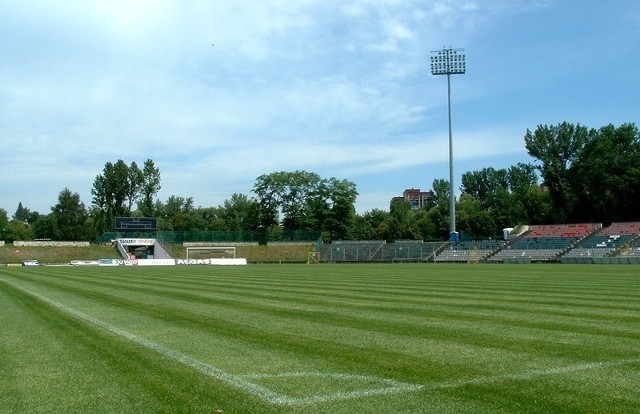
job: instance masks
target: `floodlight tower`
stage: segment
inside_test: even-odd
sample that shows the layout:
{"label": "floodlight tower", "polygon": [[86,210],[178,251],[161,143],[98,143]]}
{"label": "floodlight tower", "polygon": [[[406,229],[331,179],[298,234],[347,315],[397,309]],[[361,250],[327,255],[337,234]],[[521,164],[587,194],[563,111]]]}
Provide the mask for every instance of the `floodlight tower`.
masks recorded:
{"label": "floodlight tower", "polygon": [[453,156],[452,124],[451,117],[451,89],[450,76],[456,74],[465,74],[466,68],[464,49],[443,48],[442,50],[432,51],[431,60],[431,71],[432,75],[447,75],[448,97],[448,122],[449,144],[449,157],[450,211],[450,240],[454,242],[458,242],[458,234],[456,230],[455,196],[454,189]]}

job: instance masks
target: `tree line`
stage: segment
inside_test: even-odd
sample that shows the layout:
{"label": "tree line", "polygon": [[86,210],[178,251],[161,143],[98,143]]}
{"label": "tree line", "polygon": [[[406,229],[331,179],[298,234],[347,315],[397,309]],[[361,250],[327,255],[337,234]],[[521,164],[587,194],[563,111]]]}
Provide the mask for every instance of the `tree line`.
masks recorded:
{"label": "tree line", "polygon": [[[450,214],[448,181],[436,178],[432,185],[433,198],[419,210],[413,210],[406,200],[395,201],[388,209],[373,209],[362,214],[356,214],[355,204],[358,193],[354,183],[345,179],[323,178],[316,173],[304,171],[279,171],[257,177],[251,195],[236,193],[218,207],[195,207],[192,197],[171,196],[164,202],[156,198],[161,186],[160,172],[152,160],[145,161],[141,169],[136,163],[119,160],[114,163],[108,162],[94,180],[91,206],[85,207],[78,194],[65,187],[48,215],[31,211],[20,202],[10,221],[6,210],[0,208],[0,238],[9,241],[39,238],[57,240],[94,240],[104,232],[111,231],[115,217],[157,217],[159,231],[263,231],[276,229],[321,231],[327,240],[350,239],[382,239],[391,241],[401,239],[441,240],[448,238]],[[533,131],[527,130],[523,140],[528,153],[535,161],[531,164],[520,163],[505,169],[485,168],[464,173],[456,202],[457,228],[465,237],[476,239],[501,237],[503,228],[523,224],[636,221],[640,219],[640,134],[635,124],[607,125],[595,130],[581,125],[564,122],[557,125],[540,125]]]}

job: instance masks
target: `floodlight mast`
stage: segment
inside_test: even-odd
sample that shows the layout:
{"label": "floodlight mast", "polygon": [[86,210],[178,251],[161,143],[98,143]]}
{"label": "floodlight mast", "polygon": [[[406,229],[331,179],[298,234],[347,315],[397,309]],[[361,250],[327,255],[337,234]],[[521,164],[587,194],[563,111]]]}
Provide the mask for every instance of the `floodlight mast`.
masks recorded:
{"label": "floodlight mast", "polygon": [[455,204],[454,181],[453,156],[452,122],[451,111],[451,89],[450,76],[454,74],[465,74],[466,68],[464,49],[443,48],[442,50],[432,51],[431,60],[431,71],[432,75],[447,75],[448,99],[448,122],[449,144],[449,174],[450,196],[450,240],[454,242],[458,242],[458,234],[456,230],[456,217]]}

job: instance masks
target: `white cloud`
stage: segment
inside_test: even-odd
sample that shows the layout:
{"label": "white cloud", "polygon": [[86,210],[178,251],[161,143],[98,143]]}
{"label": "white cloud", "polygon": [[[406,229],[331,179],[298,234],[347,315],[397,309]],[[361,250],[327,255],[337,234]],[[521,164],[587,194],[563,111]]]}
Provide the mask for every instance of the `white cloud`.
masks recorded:
{"label": "white cloud", "polygon": [[[372,176],[447,163],[445,80],[428,74],[429,51],[445,46],[468,47],[469,74],[453,81],[456,152],[462,160],[521,153],[523,129],[535,127],[536,121],[527,121],[548,102],[527,104],[528,94],[536,93],[511,66],[495,77],[506,82],[489,82],[485,74],[498,71],[486,53],[511,40],[506,35],[490,38],[511,17],[552,11],[552,1],[527,2],[523,1],[403,1],[399,0],[315,1],[278,0],[218,2],[119,0],[87,2],[70,0],[63,2],[33,2],[29,8],[19,2],[4,2],[0,7],[0,46],[4,53],[0,66],[0,162],[10,174],[0,181],[0,207],[10,210],[21,200],[29,208],[47,211],[64,185],[80,193],[89,205],[91,183],[107,161],[153,159],[162,171],[164,195],[193,196],[197,203],[220,203],[232,193],[248,191],[257,175],[277,170],[304,169],[356,180],[369,189]],[[542,44],[537,35],[519,43],[511,43],[507,50],[520,50]],[[527,63],[542,78],[551,76],[534,62]],[[495,113],[510,112],[514,115],[501,119]],[[393,182],[402,188],[402,177]]]}

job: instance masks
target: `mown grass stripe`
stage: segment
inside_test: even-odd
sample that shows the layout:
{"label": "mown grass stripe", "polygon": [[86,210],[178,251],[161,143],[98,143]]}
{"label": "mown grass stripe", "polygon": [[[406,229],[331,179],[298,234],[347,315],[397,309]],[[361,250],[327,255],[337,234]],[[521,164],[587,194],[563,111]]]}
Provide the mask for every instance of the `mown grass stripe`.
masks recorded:
{"label": "mown grass stripe", "polygon": [[[279,373],[312,371],[321,367],[325,373],[341,371],[425,386],[424,391],[405,395],[366,395],[357,400],[371,409],[377,402],[401,412],[420,412],[415,408],[435,401],[472,403],[475,412],[503,411],[513,403],[531,413],[560,408],[566,412],[606,408],[605,403],[640,409],[640,399],[629,395],[622,403],[615,394],[615,384],[628,388],[640,375],[636,362],[640,340],[640,288],[637,275],[628,266],[619,273],[561,266],[520,266],[515,274],[511,266],[344,266],[252,266],[234,270],[206,268],[174,269],[12,269],[8,278],[31,290],[133,333],[187,354],[227,372],[246,374],[253,368],[267,376],[255,381],[278,393],[323,404],[322,411],[358,412],[358,405],[321,400],[329,395],[336,399],[340,392],[312,392],[310,379],[301,377],[299,392],[295,377],[280,389],[270,388]],[[546,401],[542,405],[526,392],[529,387],[544,393]],[[226,355],[208,354],[208,347],[221,345]],[[356,390],[345,388],[343,395],[369,390],[366,386]],[[615,380],[600,377],[599,370],[607,375],[616,374]],[[248,352],[253,354],[248,361],[242,356]],[[616,360],[631,363],[616,366]]]}
{"label": "mown grass stripe", "polygon": [[[170,359],[185,365],[207,375],[226,382],[238,388],[273,404],[284,405],[312,404],[323,402],[368,396],[381,395],[421,390],[423,386],[370,377],[335,374],[344,379],[365,380],[378,382],[385,386],[374,388],[369,388],[345,393],[341,392],[330,394],[300,398],[296,398],[275,392],[248,380],[249,376],[232,374],[204,363],[181,352],[164,346],[119,328],[44,296],[26,289],[6,280],[0,280],[25,293],[39,300],[67,313],[160,354]],[[328,375],[324,374],[307,373],[307,377],[317,375]]]}
{"label": "mown grass stripe", "polygon": [[[294,320],[312,324],[310,330],[323,326],[337,326],[393,335],[410,335],[441,341],[453,341],[458,344],[517,352],[524,350],[530,352],[545,349],[552,354],[560,356],[568,353],[580,356],[581,360],[598,358],[605,352],[624,357],[617,348],[624,348],[625,343],[619,340],[615,347],[604,348],[597,345],[597,336],[616,335],[620,340],[626,337],[634,340],[637,330],[623,330],[617,326],[615,331],[605,325],[580,328],[568,323],[559,326],[551,324],[546,320],[534,321],[510,321],[506,318],[457,315],[444,311],[434,314],[417,314],[409,318],[410,313],[403,309],[403,320],[398,320],[393,312],[384,318],[379,312],[374,314],[368,313],[337,311],[335,306],[330,310],[320,311],[275,307],[261,303],[243,303],[218,297],[214,300],[206,298],[201,302],[220,309],[233,309],[241,319],[252,313],[265,319],[267,315],[273,316],[272,326],[278,326],[279,321]],[[137,295],[135,300],[107,296],[104,291],[98,295],[95,291],[75,288],[78,294],[126,307],[133,312],[145,312],[151,315],[171,315],[172,323],[186,323],[213,327],[220,334],[225,331],[231,337],[243,332],[242,337],[263,337],[254,328],[238,325],[237,320],[226,318],[222,321],[223,314],[217,317],[215,323],[199,314],[185,311],[180,305],[159,306],[154,298],[148,303],[151,308],[137,309],[142,298]],[[198,301],[193,294],[184,299],[191,304]],[[161,303],[175,298],[165,296]],[[588,342],[592,343],[591,348],[583,345]],[[301,329],[297,335],[305,335]],[[50,280],[42,283],[55,284]],[[247,325],[244,320],[240,325]],[[139,295],[146,294],[140,290]],[[288,302],[283,298],[282,303]]]}
{"label": "mown grass stripe", "polygon": [[173,360],[188,366],[210,376],[227,382],[237,387],[262,398],[269,401],[276,401],[281,400],[282,396],[257,385],[243,380],[243,378],[226,372],[210,366],[177,351],[163,346],[136,335],[69,307],[61,303],[26,289],[8,281],[2,280],[5,282],[33,297],[80,319],[84,320],[105,330],[122,337],[132,342],[150,349]]}
{"label": "mown grass stripe", "polygon": [[[339,302],[347,299],[351,302],[360,300],[368,302],[387,303],[397,306],[400,301],[405,306],[413,304],[417,306],[455,301],[451,306],[485,308],[493,306],[496,311],[524,308],[529,312],[564,312],[569,315],[573,312],[585,313],[585,308],[592,308],[596,316],[604,310],[619,310],[622,317],[628,317],[633,313],[640,311],[640,304],[620,294],[616,301],[606,300],[603,292],[598,295],[586,295],[571,288],[571,293],[544,294],[544,300],[538,294],[522,293],[522,289],[505,290],[503,294],[496,294],[498,283],[494,283],[495,289],[486,292],[467,287],[469,282],[457,280],[457,288],[444,290],[439,286],[434,286],[427,289],[408,283],[400,290],[368,289],[361,295],[362,290],[347,290],[337,287],[332,283],[315,284],[312,288],[306,288],[299,280],[297,285],[290,284],[276,289],[269,286],[268,279],[263,277],[263,282],[251,285],[251,290],[247,289],[248,282],[245,277],[240,280],[221,282],[216,278],[212,281],[210,277],[207,282],[197,283],[200,292],[228,293],[235,292],[246,298],[287,300],[290,296],[298,300],[307,296],[309,301],[317,300],[321,301],[332,300]],[[168,282],[166,278],[148,278],[146,274],[143,282],[137,282],[133,277],[123,278],[117,286],[131,285],[151,290],[163,286],[173,290],[193,291],[193,285],[187,284],[180,287],[183,282],[179,276]],[[380,286],[379,280],[371,280],[366,284]],[[629,298],[634,296],[629,292]]]}
{"label": "mown grass stripe", "polygon": [[[301,321],[312,326],[311,331],[326,326],[344,327],[394,335],[409,335],[443,341],[454,339],[454,343],[464,343],[470,346],[491,348],[495,347],[496,337],[500,338],[500,349],[517,352],[524,349],[528,352],[540,348],[553,349],[553,355],[578,354],[578,349],[582,353],[581,358],[586,359],[600,357],[584,350],[583,342],[595,343],[598,335],[611,335],[613,330],[579,329],[572,325],[556,326],[543,321],[535,323],[511,322],[497,317],[493,318],[457,315],[451,319],[452,313],[441,312],[437,315],[414,315],[412,319],[405,315],[403,320],[381,317],[379,313],[372,316],[368,313],[338,311],[334,309],[321,312],[314,310],[292,309],[257,303],[243,303],[217,298],[214,304],[210,299],[206,298],[200,303],[209,304],[210,308],[233,309],[243,317],[249,314],[261,315],[262,319],[266,320],[267,315],[273,317],[273,325],[277,326],[279,320]],[[180,306],[171,304],[176,298],[171,295],[164,295],[161,300],[152,296],[144,307],[139,306],[141,300],[139,296],[134,300],[108,295],[103,292],[74,288],[80,296],[91,297],[122,307],[127,307],[131,312],[144,313],[158,317],[171,314],[176,324],[188,323],[206,326],[211,328],[216,327],[218,334],[228,330],[230,336],[237,335],[240,327],[228,325],[235,322],[233,318],[222,321],[224,314],[219,314],[215,321],[196,312],[186,311]],[[626,336],[635,337],[634,332],[621,332],[615,332],[620,339]],[[185,307],[197,302],[196,296],[190,295],[184,305]],[[549,348],[550,341],[557,341],[553,348]],[[42,281],[49,285],[55,285],[55,281]],[[585,334],[579,337],[568,337],[573,334]],[[265,336],[253,333],[254,338]],[[297,335],[303,335],[305,330],[300,330]],[[592,352],[597,352],[599,348],[594,346]],[[609,348],[606,352],[619,352]],[[481,321],[483,329],[477,328]],[[456,320],[456,324],[451,324],[451,320]],[[533,340],[534,336],[540,340]]]}
{"label": "mown grass stripe", "polygon": [[208,300],[209,295],[215,295],[217,301],[222,302],[226,301],[230,304],[257,303],[264,305],[271,301],[281,307],[288,304],[308,309],[330,306],[334,309],[360,309],[364,311],[387,312],[397,312],[401,310],[404,314],[426,315],[430,312],[444,316],[462,317],[466,314],[472,314],[476,317],[491,319],[491,312],[497,318],[510,317],[516,321],[520,315],[527,315],[527,319],[536,314],[546,317],[550,316],[568,318],[577,318],[576,322],[583,320],[622,322],[633,324],[640,321],[639,306],[614,314],[611,307],[590,300],[588,306],[571,302],[559,303],[548,307],[547,302],[533,299],[526,302],[509,300],[495,297],[471,300],[458,297],[452,302],[453,294],[441,300],[431,297],[409,300],[405,300],[399,305],[396,299],[380,299],[376,297],[355,297],[349,292],[344,292],[340,295],[330,296],[322,292],[313,294],[292,292],[282,292],[256,293],[257,288],[248,292],[246,286],[238,285],[231,289],[207,290],[198,285],[198,293],[193,293],[193,287],[176,289],[169,283],[152,285],[148,284],[141,285],[134,282],[113,283],[84,279],[75,279],[104,290],[124,290],[146,294],[168,295],[178,297],[182,294],[184,299],[197,301]]}
{"label": "mown grass stripe", "polygon": [[564,375],[579,371],[584,371],[619,367],[627,365],[635,365],[640,364],[640,358],[635,358],[631,359],[627,359],[607,361],[593,362],[550,368],[542,370],[532,370],[519,373],[493,376],[488,376],[470,379],[428,384],[427,388],[433,390],[437,389],[456,388],[480,385],[487,385],[504,382],[513,381],[528,381],[540,377],[559,375]]}
{"label": "mown grass stripe", "polygon": [[[401,311],[405,320],[412,317],[410,328],[416,327],[415,333],[420,334],[420,326],[429,321],[450,320],[473,323],[481,322],[488,327],[494,324],[524,329],[526,328],[594,335],[615,335],[621,338],[634,338],[640,333],[635,322],[640,321],[640,317],[621,318],[625,323],[614,326],[582,317],[588,322],[567,319],[567,312],[551,311],[543,313],[544,318],[532,318],[539,312],[538,307],[530,307],[490,306],[480,303],[475,306],[453,303],[438,309],[407,308],[406,303],[399,307],[360,307],[353,304],[351,300],[339,303],[331,303],[331,309],[327,310],[325,301],[317,303],[308,299],[301,299],[299,294],[292,297],[268,297],[268,301],[255,299],[266,299],[255,295],[243,296],[218,291],[214,299],[204,293],[178,292],[165,288],[140,288],[132,286],[114,286],[89,280],[88,284],[96,285],[101,288],[101,297],[112,289],[116,292],[125,290],[136,294],[136,301],[141,301],[143,296],[151,296],[151,303],[157,302],[156,297],[166,299],[184,301],[190,304],[200,303],[218,307],[226,307],[240,309],[244,311],[305,320],[309,322],[332,323],[338,326],[352,326],[365,325],[369,319],[376,324],[392,318],[399,328],[409,322],[398,321],[395,317]],[[562,317],[562,323],[554,323],[547,315]],[[81,290],[80,295],[95,296],[95,292],[88,290]],[[601,316],[606,321],[613,320],[608,312],[606,316]],[[602,315],[603,309],[597,314]],[[570,313],[572,317],[576,314]]]}

